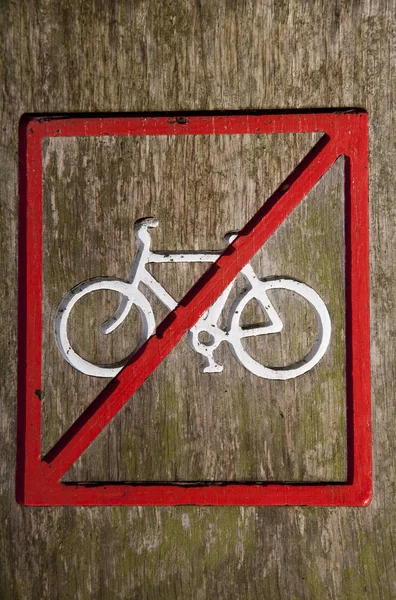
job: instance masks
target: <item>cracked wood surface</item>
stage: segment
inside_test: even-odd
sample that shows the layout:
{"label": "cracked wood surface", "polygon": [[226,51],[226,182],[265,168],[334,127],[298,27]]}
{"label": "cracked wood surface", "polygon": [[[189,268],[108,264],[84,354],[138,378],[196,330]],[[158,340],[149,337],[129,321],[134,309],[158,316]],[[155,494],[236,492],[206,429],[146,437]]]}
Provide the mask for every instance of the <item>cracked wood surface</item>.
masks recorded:
{"label": "cracked wood surface", "polygon": [[[395,3],[364,0],[353,2],[172,2],[64,3],[3,1],[1,20],[2,138],[1,159],[2,353],[1,488],[2,534],[1,595],[5,598],[196,598],[287,599],[390,598],[396,597],[394,485],[394,298],[393,281],[394,173]],[[85,112],[271,109],[346,106],[367,108],[370,119],[370,155],[374,500],[366,509],[289,507],[285,508],[23,508],[14,501],[16,387],[17,126],[23,112]],[[342,161],[338,162],[253,260],[259,275],[282,274],[301,279],[322,293],[335,320],[334,343],[319,369],[287,385],[257,380],[244,370],[224,347],[220,352],[226,372],[205,377],[198,372],[199,359],[183,342],[66,475],[66,480],[123,480],[227,479],[342,480],[345,476],[345,440],[342,243]],[[153,238],[154,249],[218,249],[225,231],[239,228],[315,142],[312,136],[240,136],[217,139],[204,136],[198,139],[52,140],[44,146],[44,307],[43,450],[47,450],[104,383],[79,376],[60,359],[52,339],[51,318],[61,296],[74,284],[93,275],[125,276],[134,253],[133,221],[149,212],[161,219]],[[73,333],[82,352],[106,361],[129,349],[134,332],[133,320],[107,343],[96,334],[96,325],[105,317],[115,298],[103,296],[76,312]],[[282,360],[309,342],[311,316],[304,306],[279,296],[279,305],[289,317],[292,348],[285,337],[256,349],[270,360]],[[156,267],[154,273],[179,298],[200,273],[200,267]]]}

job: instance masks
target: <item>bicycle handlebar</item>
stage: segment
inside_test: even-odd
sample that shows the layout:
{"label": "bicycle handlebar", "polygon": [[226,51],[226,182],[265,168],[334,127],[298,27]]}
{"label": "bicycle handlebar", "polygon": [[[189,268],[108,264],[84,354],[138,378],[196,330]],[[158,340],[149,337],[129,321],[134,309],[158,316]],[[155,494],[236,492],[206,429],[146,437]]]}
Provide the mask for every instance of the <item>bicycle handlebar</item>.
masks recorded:
{"label": "bicycle handlebar", "polygon": [[141,229],[146,230],[149,228],[153,228],[158,227],[159,223],[159,220],[153,217],[145,217],[147,218],[138,219],[134,224],[134,230],[136,235]]}

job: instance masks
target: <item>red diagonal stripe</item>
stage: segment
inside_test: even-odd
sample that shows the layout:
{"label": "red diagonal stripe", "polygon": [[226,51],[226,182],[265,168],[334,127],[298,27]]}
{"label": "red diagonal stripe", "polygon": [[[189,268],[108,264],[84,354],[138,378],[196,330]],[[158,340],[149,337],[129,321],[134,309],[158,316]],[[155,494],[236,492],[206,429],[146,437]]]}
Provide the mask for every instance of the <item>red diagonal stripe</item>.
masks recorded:
{"label": "red diagonal stripe", "polygon": [[180,302],[175,310],[170,313],[158,327],[156,332],[139,350],[116,378],[114,378],[61,438],[43,460],[43,474],[51,480],[59,480],[150,375],[184,336],[186,330],[190,329],[221,294],[279,226],[331,166],[342,152],[338,145],[339,140],[324,135],[297,167],[247,224],[232,245],[226,248],[215,264],[211,266]]}

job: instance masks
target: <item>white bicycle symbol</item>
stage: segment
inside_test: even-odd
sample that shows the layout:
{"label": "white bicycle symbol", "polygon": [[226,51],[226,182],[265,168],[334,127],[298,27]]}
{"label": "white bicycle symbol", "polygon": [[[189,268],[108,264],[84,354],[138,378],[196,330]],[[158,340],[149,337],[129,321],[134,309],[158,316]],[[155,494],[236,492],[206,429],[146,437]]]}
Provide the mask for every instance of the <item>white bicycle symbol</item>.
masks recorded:
{"label": "white bicycle symbol", "polygon": [[[205,373],[220,372],[224,369],[213,357],[214,351],[224,341],[229,343],[234,355],[247,370],[260,377],[275,380],[287,380],[303,374],[311,369],[321,360],[328,348],[331,336],[331,321],[326,305],[316,291],[305,284],[290,278],[259,280],[250,264],[240,270],[249,285],[236,299],[231,306],[225,328],[219,327],[218,322],[235,280],[228,287],[188,333],[188,342],[191,348],[205,358],[200,370]],[[109,334],[122,324],[133,306],[138,309],[142,323],[141,338],[134,352],[154,333],[156,326],[151,304],[138,288],[142,282],[170,311],[176,308],[177,302],[147,270],[146,266],[151,263],[174,263],[215,262],[222,252],[154,252],[150,250],[151,237],[148,229],[159,226],[159,220],[152,218],[144,218],[135,222],[134,231],[137,242],[137,253],[128,280],[108,277],[97,277],[82,282],[69,291],[61,301],[55,316],[55,336],[57,345],[64,359],[77,370],[87,375],[97,377],[113,377],[118,374],[131,355],[123,361],[112,365],[97,365],[83,358],[71,346],[68,335],[68,319],[75,304],[86,295],[99,290],[117,291],[122,297],[115,314],[100,326],[102,334]],[[302,360],[289,366],[272,368],[261,364],[249,355],[242,343],[245,338],[281,332],[283,323],[268,296],[267,291],[281,288],[294,292],[306,299],[315,310],[318,324],[317,339],[311,350]],[[243,310],[252,299],[256,300],[269,319],[269,323],[255,327],[243,327],[240,322]],[[231,243],[236,237],[235,232],[225,235],[226,242]]]}

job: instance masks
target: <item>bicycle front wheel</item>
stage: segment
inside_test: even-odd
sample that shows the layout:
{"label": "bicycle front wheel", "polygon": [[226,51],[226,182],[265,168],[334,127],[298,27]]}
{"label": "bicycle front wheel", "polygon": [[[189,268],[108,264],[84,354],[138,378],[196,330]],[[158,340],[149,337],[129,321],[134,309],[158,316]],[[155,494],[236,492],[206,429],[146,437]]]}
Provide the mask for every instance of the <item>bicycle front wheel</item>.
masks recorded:
{"label": "bicycle front wheel", "polygon": [[[54,323],[55,337],[58,348],[65,360],[78,371],[90,376],[108,378],[116,376],[126,363],[129,357],[114,365],[97,365],[83,358],[72,347],[68,335],[68,322],[71,312],[78,301],[86,295],[96,291],[114,291],[122,295],[120,304],[122,310],[117,309],[117,326],[122,322],[133,306],[137,307],[142,323],[142,330],[138,348],[155,332],[155,318],[150,304],[143,294],[134,286],[127,282],[114,278],[93,278],[77,285],[63,298],[56,312]],[[101,329],[106,333],[111,331],[115,328],[108,326]]]}
{"label": "bicycle front wheel", "polygon": [[[307,372],[319,362],[327,351],[331,337],[331,319],[327,308],[324,302],[317,292],[305,284],[291,279],[274,279],[276,280],[259,281],[236,301],[231,308],[228,327],[230,335],[230,344],[234,355],[245,368],[259,377],[275,380],[285,380],[294,378]],[[303,297],[314,309],[317,317],[318,329],[316,341],[309,353],[300,361],[291,365],[273,368],[263,365],[253,358],[243,346],[242,340],[248,337],[272,333],[270,326],[262,326],[255,329],[243,328],[240,323],[241,315],[247,304],[253,299],[257,300],[264,310],[271,309],[281,321],[268,297],[267,292],[275,289],[285,289],[296,293]],[[281,330],[282,326],[277,331]]]}

